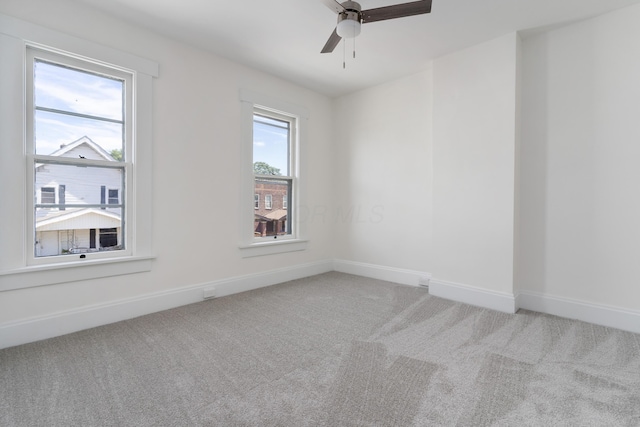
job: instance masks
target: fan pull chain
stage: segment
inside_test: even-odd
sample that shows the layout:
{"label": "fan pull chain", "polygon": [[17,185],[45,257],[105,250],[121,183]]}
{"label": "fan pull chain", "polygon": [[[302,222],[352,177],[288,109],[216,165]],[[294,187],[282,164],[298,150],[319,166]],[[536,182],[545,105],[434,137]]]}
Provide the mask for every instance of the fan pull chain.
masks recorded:
{"label": "fan pull chain", "polygon": [[356,37],[354,37],[353,40],[353,59],[357,58],[356,57]]}
{"label": "fan pull chain", "polygon": [[347,39],[343,40],[343,69],[346,69],[346,40]]}
{"label": "fan pull chain", "polygon": [[[343,41],[343,69],[346,69],[346,38],[344,38]],[[353,29],[354,33],[352,38],[353,40],[353,49],[352,56],[354,60],[356,57],[356,39],[355,28]]]}

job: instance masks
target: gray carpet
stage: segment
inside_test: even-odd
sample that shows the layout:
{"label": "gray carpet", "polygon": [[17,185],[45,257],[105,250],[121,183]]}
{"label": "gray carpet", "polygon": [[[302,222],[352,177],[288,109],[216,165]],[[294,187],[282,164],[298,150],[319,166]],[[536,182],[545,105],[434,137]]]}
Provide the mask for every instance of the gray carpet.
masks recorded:
{"label": "gray carpet", "polygon": [[0,351],[0,426],[442,426],[587,426],[640,426],[640,335],[532,312],[510,315],[431,297],[425,290],[339,273],[329,273],[254,291],[199,303],[118,323]]}

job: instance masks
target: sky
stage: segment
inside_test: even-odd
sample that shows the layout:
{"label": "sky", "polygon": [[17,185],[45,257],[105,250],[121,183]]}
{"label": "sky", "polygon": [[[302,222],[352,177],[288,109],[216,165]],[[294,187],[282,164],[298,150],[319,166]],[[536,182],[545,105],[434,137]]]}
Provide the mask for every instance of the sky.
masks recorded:
{"label": "sky", "polygon": [[[123,121],[123,100],[124,82],[96,74],[88,73],[38,61],[34,71],[34,95],[36,107],[52,108],[66,112],[87,115]],[[107,151],[114,149],[122,149],[123,141],[123,124],[77,117],[71,115],[44,111],[36,111],[35,129],[36,145],[36,154],[50,154],[59,149],[61,145],[70,143],[84,136],[88,137]]]}
{"label": "sky", "polygon": [[[60,110],[71,114],[38,110],[35,117],[36,154],[48,155],[56,151],[63,145],[75,141],[84,136],[88,137],[108,152],[114,149],[122,149],[123,141],[123,124],[75,116],[73,114],[80,114],[123,121],[123,101],[124,81],[68,68],[42,61],[36,61],[34,73],[34,95],[36,107]],[[260,116],[255,116],[253,132],[253,162],[264,162],[280,170],[282,175],[289,175],[289,147],[287,122]]]}
{"label": "sky", "polygon": [[253,162],[264,162],[274,167],[279,168],[282,175],[290,175],[288,168],[288,161],[289,157],[288,150],[289,145],[288,140],[288,130],[282,127],[289,123],[260,116],[254,116],[253,139]]}

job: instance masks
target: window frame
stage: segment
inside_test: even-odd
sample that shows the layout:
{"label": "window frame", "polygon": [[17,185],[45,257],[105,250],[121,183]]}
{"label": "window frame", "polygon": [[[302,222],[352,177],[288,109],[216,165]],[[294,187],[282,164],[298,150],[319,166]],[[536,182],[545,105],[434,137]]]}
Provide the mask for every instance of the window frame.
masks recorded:
{"label": "window frame", "polygon": [[[306,139],[306,126],[309,114],[306,108],[266,95],[253,92],[245,89],[240,89],[242,135],[242,155],[240,203],[239,227],[240,241],[239,248],[242,257],[252,257],[304,250],[308,248],[305,224],[300,219],[300,207],[305,205],[304,174],[305,166],[304,143]],[[293,123],[290,129],[290,174],[285,178],[294,180],[292,185],[293,190],[289,197],[291,208],[287,211],[294,213],[288,217],[291,234],[277,236],[259,237],[254,236],[252,225],[255,217],[255,202],[250,195],[255,194],[254,185],[256,176],[253,170],[253,125],[255,113],[270,116],[279,119],[285,118]],[[276,179],[276,175],[268,178]]]}
{"label": "window frame", "polygon": [[[118,258],[132,255],[133,236],[128,229],[134,221],[127,208],[133,201],[127,189],[133,186],[133,162],[131,161],[135,139],[133,135],[135,115],[133,108],[134,102],[133,72],[117,66],[98,63],[94,60],[81,59],[74,55],[66,54],[27,44],[25,62],[25,110],[26,132],[25,147],[27,163],[27,204],[28,214],[25,240],[27,247],[27,265],[48,265],[68,263],[76,258],[84,260]],[[35,103],[35,62],[42,62],[96,75],[102,75],[122,80],[124,84],[123,109],[123,129],[124,161],[113,162],[36,154],[35,119],[38,106]],[[36,190],[36,165],[47,164],[64,166],[86,166],[97,170],[112,169],[120,170],[122,174],[121,186],[124,194],[123,204],[118,203],[121,210],[121,238],[124,248],[117,251],[101,251],[82,254],[82,258],[73,253],[45,256],[36,256],[36,242],[35,211],[38,206],[30,195],[30,189]],[[109,188],[103,185],[99,187],[104,194],[100,209],[105,211],[110,205],[108,197]],[[52,208],[59,208],[54,202]]]}
{"label": "window frame", "polygon": [[[12,224],[3,228],[0,243],[0,292],[10,290],[100,278],[149,271],[154,258],[152,246],[152,143],[152,81],[158,74],[158,64],[135,55],[0,14],[0,73],[3,77],[0,81],[0,109],[3,115],[3,125],[0,129],[0,180],[15,182],[7,191],[3,200],[11,209],[0,209],[0,224]],[[131,72],[133,76],[134,110],[135,123],[133,132],[132,159],[134,166],[133,179],[136,185],[130,187],[132,202],[130,206],[132,223],[127,226],[134,237],[130,254],[104,258],[88,254],[84,257],[70,258],[68,262],[47,263],[34,265],[27,262],[31,246],[26,239],[30,204],[26,197],[33,197],[33,185],[27,186],[29,175],[35,173],[27,160],[27,119],[26,96],[27,48],[35,48]]]}

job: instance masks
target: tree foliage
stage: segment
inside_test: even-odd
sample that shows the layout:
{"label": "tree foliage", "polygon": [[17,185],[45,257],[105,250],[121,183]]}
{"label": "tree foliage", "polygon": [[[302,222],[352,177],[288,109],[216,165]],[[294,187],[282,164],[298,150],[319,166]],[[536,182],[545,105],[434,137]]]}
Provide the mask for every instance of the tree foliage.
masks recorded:
{"label": "tree foliage", "polygon": [[117,161],[121,161],[122,159],[122,150],[120,149],[115,149],[111,150],[110,153],[109,153],[113,159]]}
{"label": "tree foliage", "polygon": [[278,176],[282,175],[280,169],[272,166],[265,162],[255,162],[253,165],[255,174],[264,175],[274,175]]}

